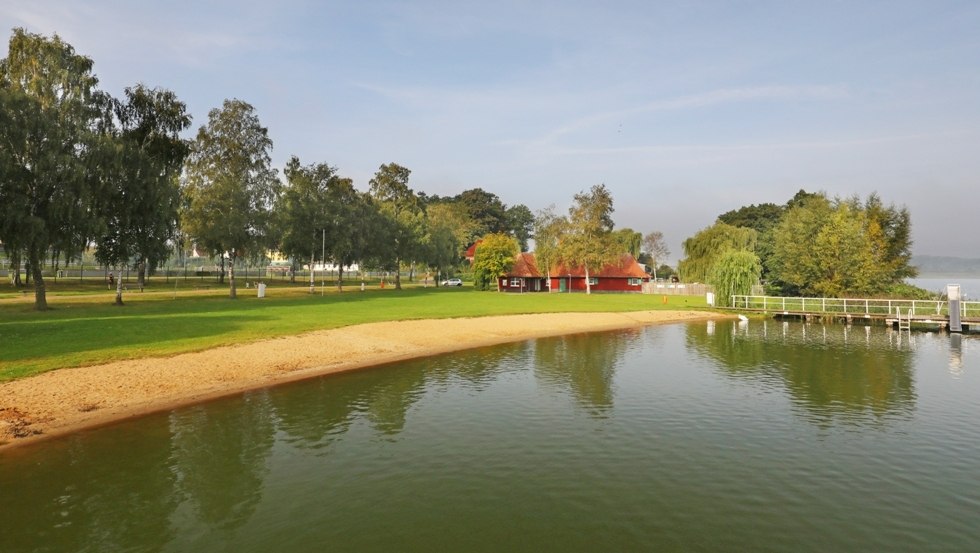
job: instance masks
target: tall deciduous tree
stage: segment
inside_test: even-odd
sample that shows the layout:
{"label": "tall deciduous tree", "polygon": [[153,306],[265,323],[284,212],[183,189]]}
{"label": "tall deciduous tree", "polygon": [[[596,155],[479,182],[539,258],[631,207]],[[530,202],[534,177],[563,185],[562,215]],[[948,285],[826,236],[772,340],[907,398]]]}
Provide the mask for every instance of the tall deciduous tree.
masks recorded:
{"label": "tall deciduous tree", "polygon": [[[186,112],[186,107],[171,91],[137,86],[125,89],[126,101],[113,101],[113,110],[117,124],[115,153],[109,185],[102,199],[104,230],[96,239],[96,258],[105,265],[116,265],[127,262],[134,256],[138,259],[139,285],[142,290],[147,270],[166,258],[169,253],[168,241],[175,237],[180,199],[179,176],[190,145],[178,135],[190,125],[190,117]],[[117,279],[116,304],[122,305],[122,279]]]}
{"label": "tall deciduous tree", "polygon": [[551,268],[562,262],[562,254],[561,250],[562,242],[567,231],[568,220],[554,212],[554,205],[539,211],[535,219],[535,257],[539,267],[546,271],[549,284],[551,280]]}
{"label": "tall deciduous tree", "polygon": [[566,233],[561,243],[561,256],[564,262],[572,266],[584,268],[587,294],[591,293],[590,274],[599,271],[607,264],[619,259],[622,254],[612,234],[613,222],[611,214],[614,210],[612,196],[604,184],[594,186],[588,191],[574,195],[574,202],[569,211]]}
{"label": "tall deciduous tree", "polygon": [[624,228],[613,231],[613,237],[621,253],[628,253],[635,258],[640,257],[643,236],[642,234],[630,228]]}
{"label": "tall deciduous tree", "polygon": [[721,306],[732,306],[731,299],[733,295],[747,295],[751,293],[752,286],[758,283],[762,269],[758,256],[752,252],[745,250],[728,250],[720,255],[713,265],[708,281],[714,288]]}
{"label": "tall deciduous tree", "polygon": [[476,249],[473,264],[474,279],[476,287],[482,290],[487,290],[493,281],[500,291],[499,278],[505,275],[513,265],[516,256],[520,250],[516,239],[504,233],[493,233],[483,237]]}
{"label": "tall deciduous tree", "polygon": [[196,243],[215,255],[228,256],[229,298],[237,298],[234,268],[235,261],[240,258],[255,259],[263,257],[271,242],[271,213],[280,185],[271,163],[270,153],[273,145],[266,128],[261,125],[253,107],[244,101],[234,99],[224,101],[222,108],[210,110],[208,123],[199,130],[186,167],[186,184],[187,206],[183,216],[185,230]]}
{"label": "tall deciduous tree", "polygon": [[108,97],[99,91],[90,58],[76,54],[74,48],[55,35],[51,39],[16,28],[9,42],[8,57],[0,61],[0,107],[4,120],[0,128],[0,196],[1,201],[0,240],[18,258],[22,252],[34,281],[36,310],[46,310],[47,306],[42,264],[49,251],[55,257],[65,252],[80,252],[98,226],[97,205],[106,179],[97,160],[106,151],[98,131],[106,112]]}
{"label": "tall deciduous tree", "polygon": [[657,278],[658,263],[662,263],[670,255],[670,251],[661,231],[651,231],[643,237],[643,251],[649,256],[650,264],[653,269],[653,274],[655,281]]}
{"label": "tall deciduous tree", "polygon": [[864,206],[857,198],[831,201],[823,196],[811,197],[789,209],[778,226],[774,229],[773,278],[785,293],[837,297],[847,295],[868,295],[880,293],[899,282],[912,270],[901,252],[906,252],[910,242],[906,241],[909,223],[907,211],[882,207],[874,194]]}
{"label": "tall deciduous tree", "polygon": [[387,218],[390,234],[387,239],[390,245],[392,257],[385,266],[395,271],[395,288],[401,290],[400,269],[402,262],[413,261],[419,256],[425,237],[425,214],[424,205],[408,185],[410,170],[395,163],[383,164],[370,182],[370,193],[376,202],[383,217]]}
{"label": "tall deciduous tree", "polygon": [[506,215],[508,230],[518,241],[521,251],[527,251],[530,239],[534,237],[534,227],[535,221],[534,216],[528,207],[522,204],[518,204],[507,208]]}
{"label": "tall deciduous tree", "polygon": [[684,280],[690,282],[706,282],[711,272],[714,262],[728,250],[744,250],[753,251],[756,242],[757,234],[755,230],[743,227],[736,227],[723,223],[718,223],[702,230],[684,241],[683,246],[685,253],[685,259],[681,260],[678,266],[678,271]]}
{"label": "tall deciduous tree", "polygon": [[426,260],[430,267],[436,269],[437,273],[442,274],[451,267],[457,264],[460,259],[460,252],[462,245],[457,233],[460,224],[462,224],[461,215],[453,204],[440,202],[428,206],[426,211],[428,227],[428,238]]}

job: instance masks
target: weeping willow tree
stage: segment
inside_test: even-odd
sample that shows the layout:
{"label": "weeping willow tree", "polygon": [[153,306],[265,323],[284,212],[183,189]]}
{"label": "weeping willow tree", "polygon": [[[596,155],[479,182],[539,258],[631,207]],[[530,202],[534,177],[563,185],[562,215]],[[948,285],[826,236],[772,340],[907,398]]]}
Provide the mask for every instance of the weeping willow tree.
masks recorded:
{"label": "weeping willow tree", "polygon": [[714,288],[717,296],[717,301],[720,306],[731,306],[731,296],[736,295],[746,295],[750,294],[752,286],[758,283],[762,270],[760,259],[755,253],[745,250],[734,250],[730,249],[721,254],[712,266],[708,281]]}
{"label": "weeping willow tree", "polygon": [[693,236],[685,240],[683,244],[685,258],[679,262],[678,271],[685,282],[706,282],[711,274],[715,262],[729,250],[742,251],[754,251],[758,233],[753,229],[742,227],[737,227],[723,223],[716,223],[710,227],[703,229]]}

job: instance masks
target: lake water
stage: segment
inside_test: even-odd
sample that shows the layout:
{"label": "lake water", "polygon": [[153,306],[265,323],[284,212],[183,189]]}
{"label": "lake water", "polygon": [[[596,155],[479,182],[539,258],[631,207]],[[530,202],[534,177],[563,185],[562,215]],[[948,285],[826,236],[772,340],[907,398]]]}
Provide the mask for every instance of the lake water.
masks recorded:
{"label": "lake water", "polygon": [[888,328],[754,321],[655,326],[642,329],[528,341],[299,383],[156,415],[0,454],[0,549],[6,553],[33,551],[237,552],[300,551],[613,551],[974,552],[980,547],[980,340],[973,336],[899,333]]}
{"label": "lake water", "polygon": [[961,287],[961,293],[964,294],[964,298],[972,301],[976,301],[980,300],[980,278],[944,277],[931,277],[907,279],[909,283],[929,291],[934,292],[945,293],[947,284],[959,284]]}

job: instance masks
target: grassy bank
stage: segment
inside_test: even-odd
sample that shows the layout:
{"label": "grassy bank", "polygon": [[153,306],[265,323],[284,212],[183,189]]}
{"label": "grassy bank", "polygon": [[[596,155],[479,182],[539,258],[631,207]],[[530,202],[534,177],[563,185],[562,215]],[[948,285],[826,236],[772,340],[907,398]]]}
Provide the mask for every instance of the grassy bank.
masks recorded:
{"label": "grassy bank", "polygon": [[9,298],[0,302],[0,382],[59,368],[96,364],[113,360],[166,355],[322,329],[389,320],[430,319],[552,312],[612,312],[705,307],[704,298],[684,296],[667,297],[629,294],[504,294],[476,291],[471,288],[410,288],[400,291],[373,288],[363,293],[353,286],[340,293],[328,289],[322,296],[319,289],[313,295],[304,287],[272,287],[264,299],[255,298],[255,290],[242,289],[240,300],[229,300],[225,289],[131,292],[125,294],[126,306],[112,306],[112,292],[71,293],[49,295],[51,311],[40,313],[31,310],[31,296]]}

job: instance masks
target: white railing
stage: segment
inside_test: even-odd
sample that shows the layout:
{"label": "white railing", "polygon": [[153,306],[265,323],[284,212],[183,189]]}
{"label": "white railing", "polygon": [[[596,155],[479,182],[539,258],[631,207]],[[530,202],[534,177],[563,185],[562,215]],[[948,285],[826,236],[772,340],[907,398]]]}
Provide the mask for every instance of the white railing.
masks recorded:
{"label": "white railing", "polygon": [[[913,315],[923,315],[948,316],[948,302],[941,300],[866,299],[852,298],[777,297],[773,296],[733,295],[731,305],[735,308],[751,310],[838,315],[871,315],[886,316],[893,313],[899,308]],[[980,301],[960,301],[960,317],[980,316]]]}

